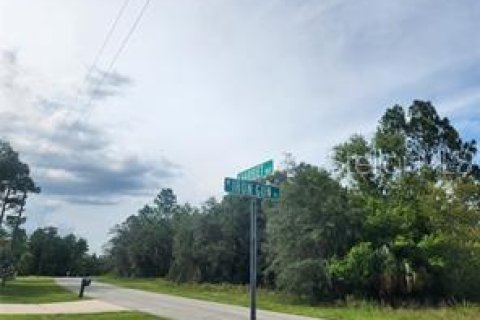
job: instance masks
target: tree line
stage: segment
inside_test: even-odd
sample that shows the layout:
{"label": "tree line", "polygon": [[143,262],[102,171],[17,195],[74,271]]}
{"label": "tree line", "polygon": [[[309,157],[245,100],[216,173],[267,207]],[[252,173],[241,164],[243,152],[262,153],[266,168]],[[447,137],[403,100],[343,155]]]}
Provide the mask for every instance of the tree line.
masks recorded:
{"label": "tree line", "polygon": [[[329,171],[310,164],[297,163],[288,157],[283,169],[266,179],[281,186],[280,201],[262,201],[259,214],[259,281],[261,285],[306,299],[313,303],[349,298],[372,299],[393,305],[409,303],[454,303],[465,300],[480,301],[480,171],[475,159],[477,149],[475,140],[463,140],[448,118],[441,117],[431,102],[415,101],[407,108],[397,105],[385,111],[372,138],[356,135],[334,147],[332,161],[335,170]],[[199,207],[179,203],[172,189],[162,189],[153,201],[113,229],[107,252],[110,269],[119,275],[129,277],[166,277],[177,282],[247,283],[249,262],[249,199],[226,195],[221,201],[211,198]]]}
{"label": "tree line", "polygon": [[0,140],[0,269],[0,276],[4,286],[6,280],[16,274],[25,275],[64,275],[69,274],[73,275],[96,274],[100,273],[103,265],[102,260],[95,255],[88,255],[88,245],[85,239],[79,238],[72,234],[61,237],[55,227],[39,228],[29,236],[23,226],[26,221],[25,213],[28,195],[39,193],[40,189],[31,177],[29,166],[20,160],[19,154],[13,149],[9,143]]}
{"label": "tree line", "polygon": [[[281,186],[281,197],[279,201],[264,200],[259,207],[258,221],[259,235],[259,283],[263,286],[305,299],[313,303],[353,298],[375,300],[393,305],[413,303],[454,303],[465,300],[480,301],[480,171],[476,163],[477,147],[475,140],[464,140],[448,118],[441,117],[431,102],[415,101],[407,108],[397,105],[387,109],[380,119],[374,134],[370,137],[355,135],[333,148],[332,171],[311,164],[297,163],[289,156],[282,167],[264,181]],[[113,228],[104,256],[89,255],[87,241],[72,234],[61,236],[54,227],[40,228],[28,235],[23,227],[28,196],[41,191],[31,177],[29,168],[7,142],[0,141],[0,272],[3,279],[13,273],[43,275],[80,275],[112,272],[125,277],[164,277],[179,282],[200,282],[246,284],[249,279],[250,199],[228,195],[219,200],[210,198],[200,206],[179,203],[173,189],[165,188],[148,204]]]}
{"label": "tree line", "polygon": [[86,240],[71,233],[64,236],[60,235],[55,227],[37,228],[29,237],[25,235],[19,261],[16,266],[16,270],[19,275],[63,276],[81,276],[98,275],[105,272],[104,260],[95,254],[88,254],[89,247]]}

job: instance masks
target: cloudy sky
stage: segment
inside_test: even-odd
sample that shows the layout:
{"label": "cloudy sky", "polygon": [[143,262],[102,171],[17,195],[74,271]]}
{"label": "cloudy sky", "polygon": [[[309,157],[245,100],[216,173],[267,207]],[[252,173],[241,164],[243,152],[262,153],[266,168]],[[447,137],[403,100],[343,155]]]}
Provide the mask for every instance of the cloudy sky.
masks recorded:
{"label": "cloudy sky", "polygon": [[[383,109],[394,104],[408,105],[413,99],[431,100],[443,115],[449,116],[466,137],[473,138],[480,136],[480,2],[475,0],[303,1],[152,0],[123,50],[119,50],[145,4],[144,0],[0,0],[0,138],[9,141],[31,167],[33,175],[44,191],[28,203],[29,228],[54,224],[63,232],[74,232],[87,238],[93,251],[99,251],[108,238],[108,230],[150,200],[161,187],[173,187],[181,202],[199,203],[211,195],[222,196],[223,177],[233,175],[241,169],[270,158],[280,161],[284,152],[291,152],[297,159],[326,166],[331,147],[353,133],[371,134]],[[120,11],[121,15],[106,45],[104,41]]]}

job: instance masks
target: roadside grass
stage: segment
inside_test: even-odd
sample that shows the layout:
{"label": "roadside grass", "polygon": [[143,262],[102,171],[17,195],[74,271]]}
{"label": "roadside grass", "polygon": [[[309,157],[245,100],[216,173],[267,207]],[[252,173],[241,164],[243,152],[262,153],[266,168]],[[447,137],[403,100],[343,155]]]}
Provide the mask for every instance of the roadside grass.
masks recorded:
{"label": "roadside grass", "polygon": [[[276,292],[259,289],[257,305],[260,309],[332,320],[437,320],[480,320],[480,306],[470,306],[446,308],[390,309],[367,303],[351,306],[311,306],[297,299]],[[164,279],[126,278],[119,278],[111,276],[97,277],[98,280],[123,287],[138,289],[154,292],[235,305],[248,306],[248,297],[247,286],[224,284],[197,284],[193,283],[179,284]]]}
{"label": "roadside grass", "polygon": [[90,314],[79,314],[51,315],[2,315],[0,316],[2,320],[118,320],[160,320],[166,320],[165,318],[161,318],[141,313],[133,312],[122,312],[120,313],[112,313]]}
{"label": "roadside grass", "polygon": [[[10,303],[27,304],[61,302],[65,302],[78,300],[78,297],[73,293],[57,285],[52,278],[42,277],[18,277],[16,280],[8,281],[5,287],[0,287],[0,304]],[[5,318],[2,315],[2,320]]]}

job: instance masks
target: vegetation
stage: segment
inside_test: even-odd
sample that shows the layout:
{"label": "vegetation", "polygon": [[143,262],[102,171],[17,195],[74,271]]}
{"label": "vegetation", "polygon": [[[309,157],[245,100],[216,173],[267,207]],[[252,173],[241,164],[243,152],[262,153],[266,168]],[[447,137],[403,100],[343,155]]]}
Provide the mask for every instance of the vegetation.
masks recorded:
{"label": "vegetation", "polygon": [[[8,143],[0,140],[0,276],[2,280],[2,286],[4,286],[7,279],[13,276],[16,264],[20,257],[22,249],[22,242],[25,238],[25,231],[19,227],[26,221],[23,215],[25,210],[26,202],[28,195],[32,193],[39,193],[40,189],[35,183],[30,176],[30,170],[28,165],[20,161],[18,153],[14,151]],[[6,223],[6,228],[3,227]]]}
{"label": "vegetation", "polygon": [[113,313],[91,314],[78,314],[50,315],[2,315],[2,320],[152,320],[157,319],[161,320],[162,318],[157,317],[141,313],[133,312],[121,312],[117,313]]}
{"label": "vegetation", "polygon": [[21,161],[17,152],[7,143],[0,140],[0,257],[0,274],[3,286],[8,278],[13,278],[15,274],[28,275],[64,275],[68,273],[73,275],[88,274],[96,274],[100,272],[101,260],[95,255],[88,255],[88,246],[86,240],[71,234],[61,237],[55,227],[37,229],[32,235],[28,236],[22,226],[26,221],[24,214],[28,195],[32,193],[39,193],[40,189],[31,178],[29,166]]}
{"label": "vegetation", "polygon": [[0,217],[0,227],[2,227],[5,218],[12,218],[9,220],[15,224],[20,223],[26,202],[29,193],[36,193],[40,192],[40,188],[36,186],[30,175],[30,170],[28,165],[20,161],[18,153],[14,151],[10,145],[4,141],[0,141],[0,191],[2,195],[0,204],[1,208]]}
{"label": "vegetation", "polygon": [[[77,295],[55,284],[52,278],[38,277],[23,277],[11,282],[8,286],[0,287],[0,303],[19,303],[32,304],[41,303],[62,302],[73,301],[78,299]],[[2,314],[2,320],[4,317]]]}
{"label": "vegetation", "polygon": [[243,283],[248,280],[248,265],[249,235],[244,230],[248,230],[249,220],[245,213],[248,207],[248,201],[244,199],[226,198],[220,203],[213,199],[208,200],[201,208],[194,208],[187,204],[181,206],[177,204],[176,197],[171,189],[163,189],[155,199],[153,205],[146,205],[139,213],[128,218],[123,224],[116,227],[113,231],[114,235],[110,243],[109,253],[112,260],[114,272],[123,276],[166,276],[177,281],[201,281]]}
{"label": "vegetation", "polygon": [[[480,308],[473,306],[462,306],[446,308],[427,308],[399,309],[383,308],[369,302],[353,303],[348,307],[331,305],[311,306],[295,297],[274,291],[264,289],[260,289],[258,293],[258,304],[261,309],[332,320],[408,320],[412,319],[431,320],[475,320],[480,319]],[[109,276],[102,276],[98,280],[119,286],[191,298],[243,306],[248,306],[247,286],[243,285],[221,284],[176,283],[171,281],[159,278],[154,279],[148,278],[121,278]]]}
{"label": "vegetation", "polygon": [[[447,118],[442,118],[430,102],[416,101],[407,109],[397,106],[387,109],[371,139],[356,135],[334,148],[333,173],[312,165],[287,160],[283,169],[267,179],[281,186],[280,202],[263,201],[259,215],[260,269],[259,282],[264,286],[308,301],[313,304],[326,301],[371,300],[394,306],[426,304],[441,305],[480,300],[480,169],[474,161],[477,150],[475,141],[464,141]],[[172,189],[163,189],[151,205],[147,205],[113,230],[108,252],[112,270],[122,276],[144,277],[161,276],[177,282],[196,282],[244,284],[248,281],[249,219],[249,199],[226,196],[220,201],[211,198],[198,208],[179,204]]]}
{"label": "vegetation", "polygon": [[[273,310],[328,317],[342,311],[338,308],[316,308],[297,304],[307,302],[312,305],[335,305],[360,301],[369,302],[355,315],[348,315],[348,308],[341,315],[342,319],[359,319],[368,312],[372,319],[386,311],[392,317],[416,317],[415,310],[404,310],[400,307],[463,305],[480,300],[480,168],[475,162],[477,148],[475,140],[465,141],[447,118],[441,117],[429,102],[415,101],[409,108],[395,106],[386,110],[370,140],[357,134],[333,148],[333,172],[305,163],[296,163],[290,156],[285,160],[284,167],[265,180],[281,186],[281,201],[262,201],[259,212],[259,282],[261,286],[260,306]],[[40,228],[28,236],[22,227],[27,196],[40,190],[29,176],[29,169],[7,143],[0,142],[1,215],[0,220],[0,257],[2,279],[14,273],[41,275],[67,275],[99,274],[108,270],[122,277],[163,277],[168,280],[152,281],[107,279],[124,285],[223,302],[246,305],[246,288],[249,265],[249,213],[250,199],[226,196],[219,201],[212,198],[199,207],[178,203],[173,189],[164,189],[148,204],[114,228],[104,258],[88,254],[88,242],[73,235],[60,236],[55,228]],[[470,312],[478,308],[434,309],[427,312],[441,317],[455,312],[471,318]],[[403,311],[373,308],[371,303],[380,303]],[[7,298],[8,288],[1,294]],[[11,285],[20,286],[23,280]]]}
{"label": "vegetation", "polygon": [[361,231],[354,245],[349,248],[346,254],[336,253],[327,262],[333,282],[342,282],[342,292],[363,297],[373,297],[381,301],[396,305],[410,301],[453,304],[466,299],[479,301],[480,283],[480,199],[479,168],[473,161],[477,149],[475,141],[463,141],[447,119],[439,116],[433,106],[427,102],[415,101],[407,112],[399,106],[388,109],[382,118],[373,139],[368,142],[363,137],[355,136],[346,143],[336,147],[335,162],[341,176],[349,182],[351,196],[359,205],[362,217]]}
{"label": "vegetation", "polygon": [[18,272],[22,275],[62,276],[69,275],[73,276],[84,275],[91,275],[100,273],[102,266],[102,260],[95,255],[88,255],[88,245],[86,240],[82,238],[77,238],[74,234],[69,234],[63,237],[59,235],[57,229],[52,227],[38,228],[25,240],[25,251],[18,264]]}

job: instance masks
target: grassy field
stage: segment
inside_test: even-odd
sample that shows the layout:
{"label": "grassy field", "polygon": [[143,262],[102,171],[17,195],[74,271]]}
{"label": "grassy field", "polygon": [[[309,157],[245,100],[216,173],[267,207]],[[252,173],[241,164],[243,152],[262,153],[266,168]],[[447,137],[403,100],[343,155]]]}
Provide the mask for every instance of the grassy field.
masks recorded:
{"label": "grassy field", "polygon": [[[18,278],[12,281],[8,281],[6,287],[0,287],[0,303],[23,303],[27,304],[38,303],[63,302],[79,300],[76,295],[56,285],[52,278],[36,277],[26,277],[22,278]],[[1,319],[5,319],[3,315]]]}
{"label": "grassy field", "polygon": [[[54,283],[53,279],[44,277],[24,277],[8,282],[6,287],[0,289],[0,303],[18,303],[22,304],[37,303],[48,303],[73,301],[78,300],[76,294],[70,292],[58,286]],[[10,315],[0,314],[0,319],[5,320],[118,320],[145,320],[164,319],[136,312],[114,312],[112,313],[91,314],[53,315]]]}
{"label": "grassy field", "polygon": [[2,320],[147,320],[162,319],[157,317],[135,312],[123,312],[121,313],[104,313],[100,314],[80,315],[2,315],[0,316]]}
{"label": "grassy field", "polygon": [[[260,290],[258,294],[258,306],[262,309],[327,319],[344,320],[457,320],[480,320],[480,307],[476,306],[449,308],[397,309],[383,308],[367,304],[354,307],[310,306],[294,299],[271,291]],[[248,306],[247,286],[199,284],[176,284],[163,279],[123,279],[108,276],[98,278],[99,280],[120,286],[199,299],[243,306]]]}

